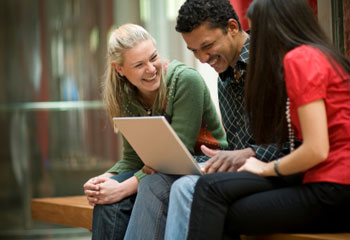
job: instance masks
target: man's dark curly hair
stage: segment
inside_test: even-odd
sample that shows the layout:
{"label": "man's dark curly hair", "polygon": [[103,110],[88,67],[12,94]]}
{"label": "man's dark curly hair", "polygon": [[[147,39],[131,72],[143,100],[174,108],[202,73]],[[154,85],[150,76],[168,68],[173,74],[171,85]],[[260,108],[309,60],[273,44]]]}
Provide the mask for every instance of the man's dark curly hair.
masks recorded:
{"label": "man's dark curly hair", "polygon": [[238,22],[239,30],[242,30],[238,17],[233,7],[228,0],[187,0],[181,7],[178,14],[177,20],[176,31],[183,33],[187,33],[191,32],[196,28],[200,26],[204,22],[208,22],[210,28],[221,28],[226,34],[229,19],[234,19]]}

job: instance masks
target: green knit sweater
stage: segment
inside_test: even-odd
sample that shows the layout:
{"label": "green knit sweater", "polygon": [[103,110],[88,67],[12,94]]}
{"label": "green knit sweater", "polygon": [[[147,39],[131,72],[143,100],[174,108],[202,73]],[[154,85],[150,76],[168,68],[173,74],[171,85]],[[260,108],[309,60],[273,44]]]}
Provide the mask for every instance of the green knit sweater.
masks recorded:
{"label": "green knit sweater", "polygon": [[[153,115],[167,115],[172,127],[185,145],[193,155],[201,153],[196,153],[194,148],[201,126],[207,128],[222,148],[227,148],[226,134],[220,121],[214,105],[211,99],[209,91],[201,75],[194,69],[175,60],[168,64],[165,79],[167,87],[167,104],[165,113],[153,112]],[[139,170],[134,175],[140,180],[147,175],[142,172],[143,163],[134,150],[123,136],[123,157],[110,169],[106,172],[117,173],[121,173],[134,170]],[[146,116],[147,114],[145,110],[135,107],[135,103],[127,103],[125,107],[126,111],[129,116]]]}

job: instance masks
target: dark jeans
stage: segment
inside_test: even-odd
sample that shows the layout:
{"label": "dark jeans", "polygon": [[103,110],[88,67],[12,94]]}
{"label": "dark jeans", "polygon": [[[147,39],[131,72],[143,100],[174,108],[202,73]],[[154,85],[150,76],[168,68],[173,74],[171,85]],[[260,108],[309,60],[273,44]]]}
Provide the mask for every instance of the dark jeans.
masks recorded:
{"label": "dark jeans", "polygon": [[198,181],[195,190],[191,213],[188,239],[225,239],[228,235],[233,239],[239,239],[239,234],[264,234],[282,232],[350,232],[350,223],[341,219],[348,219],[350,212],[350,185],[343,185],[323,182],[319,183],[301,184],[301,178],[296,175],[283,178],[272,177],[268,178],[263,178],[247,172],[240,172],[236,173],[219,173],[202,176]]}
{"label": "dark jeans", "polygon": [[[127,228],[130,216],[132,211],[136,196],[136,193],[126,198],[119,202],[110,204],[99,205],[95,205],[93,212],[93,220],[92,239],[95,240],[113,240],[111,239],[119,240],[123,239]],[[116,176],[110,177],[118,182],[122,182],[133,176],[136,171],[132,171],[114,175]]]}

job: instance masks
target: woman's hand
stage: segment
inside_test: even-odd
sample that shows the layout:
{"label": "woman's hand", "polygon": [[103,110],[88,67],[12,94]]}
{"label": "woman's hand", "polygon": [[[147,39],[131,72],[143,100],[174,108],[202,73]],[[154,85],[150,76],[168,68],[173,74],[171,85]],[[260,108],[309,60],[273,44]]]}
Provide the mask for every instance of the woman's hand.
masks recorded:
{"label": "woman's hand", "polygon": [[239,172],[244,171],[252,173],[263,177],[266,176],[267,176],[267,167],[269,163],[264,162],[254,157],[249,157],[245,162],[239,169],[236,170]]}
{"label": "woman's hand", "polygon": [[110,173],[104,173],[104,174],[94,177],[88,180],[83,186],[85,195],[86,195],[90,205],[93,206],[95,205],[94,201],[90,201],[92,200],[97,196],[99,195],[100,188],[99,184],[107,180],[112,176],[116,174]]}
{"label": "woman's hand", "polygon": [[100,178],[97,185],[99,189],[98,191],[87,192],[89,193],[88,198],[90,205],[101,204],[109,204],[113,203],[118,202],[131,195],[137,192],[138,183],[138,179],[134,176],[126,180],[121,183],[113,179],[109,178]]}

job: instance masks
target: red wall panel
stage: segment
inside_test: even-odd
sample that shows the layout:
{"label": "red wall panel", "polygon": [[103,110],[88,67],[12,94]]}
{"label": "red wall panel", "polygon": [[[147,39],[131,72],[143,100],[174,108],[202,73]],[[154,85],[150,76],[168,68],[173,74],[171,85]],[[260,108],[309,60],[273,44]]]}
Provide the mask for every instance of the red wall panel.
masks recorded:
{"label": "red wall panel", "polygon": [[[230,0],[230,3],[233,5],[236,12],[238,16],[243,29],[243,30],[247,30],[249,28],[248,23],[248,21],[246,17],[246,11],[252,1],[253,0]],[[314,12],[317,16],[317,0],[308,0],[308,1]]]}
{"label": "red wall panel", "polygon": [[313,10],[316,16],[317,16],[317,0],[308,0],[309,4]]}
{"label": "red wall panel", "polygon": [[348,59],[349,57],[350,59],[350,1],[343,1],[343,7],[344,13],[343,11],[344,19],[344,37],[345,49],[345,53]]}
{"label": "red wall panel", "polygon": [[246,11],[252,1],[253,0],[230,0],[230,3],[233,5],[236,12],[238,16],[243,29],[243,30],[247,30],[249,28],[248,23],[248,21],[246,17]]}

